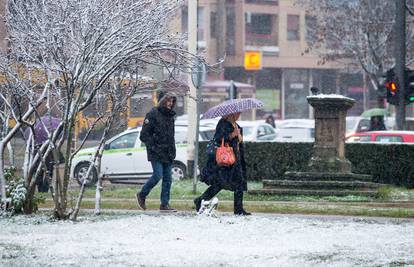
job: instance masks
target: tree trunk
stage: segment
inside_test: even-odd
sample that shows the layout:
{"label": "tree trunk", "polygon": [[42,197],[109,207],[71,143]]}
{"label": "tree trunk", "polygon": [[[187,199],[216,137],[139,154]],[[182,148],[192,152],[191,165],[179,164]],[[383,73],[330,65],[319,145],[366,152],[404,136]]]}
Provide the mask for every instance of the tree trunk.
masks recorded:
{"label": "tree trunk", "polygon": [[0,184],[1,202],[4,204],[6,204],[6,192],[5,188],[6,184],[4,172],[4,157],[3,159],[4,151],[4,142],[2,141],[0,141]]}
{"label": "tree trunk", "polygon": [[35,192],[35,186],[30,187],[30,185],[28,189],[27,187],[27,192],[26,199],[23,206],[23,210],[24,214],[32,214],[34,210],[33,200]]}
{"label": "tree trunk", "polygon": [[[78,213],[79,213],[81,202],[83,198],[84,190],[85,192],[85,186],[86,180],[85,178],[81,186],[81,187],[76,204],[74,209],[70,216],[70,220],[75,221],[76,221]],[[88,177],[93,166],[92,162],[88,169],[86,177]]]}
{"label": "tree trunk", "polygon": [[97,166],[98,180],[96,185],[95,202],[95,208],[94,213],[95,215],[99,215],[101,212],[101,193],[103,190],[102,182],[101,167],[101,161],[102,157],[103,149],[99,149],[101,150],[97,158]]}
{"label": "tree trunk", "polygon": [[[65,219],[69,216],[66,212],[67,204],[67,192],[70,174],[71,161],[65,159],[65,163],[63,179],[59,182],[56,183],[57,187],[55,191],[55,197],[58,200],[55,200],[54,217],[57,219]],[[70,158],[72,142],[73,142],[72,138],[74,123],[74,118],[71,118],[68,128],[68,133],[66,137],[66,153],[65,158],[68,159]]]}

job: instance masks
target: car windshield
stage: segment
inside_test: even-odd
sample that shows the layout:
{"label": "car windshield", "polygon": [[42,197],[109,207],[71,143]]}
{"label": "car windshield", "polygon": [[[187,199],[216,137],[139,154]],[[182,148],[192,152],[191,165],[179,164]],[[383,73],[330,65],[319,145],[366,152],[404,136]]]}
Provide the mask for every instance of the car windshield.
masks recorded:
{"label": "car windshield", "polygon": [[346,127],[347,131],[352,131],[355,127],[355,126],[357,123],[359,119],[358,117],[346,117]]}
{"label": "car windshield", "polygon": [[109,144],[109,148],[112,149],[120,149],[133,148],[135,144],[136,140],[138,136],[138,132],[132,132],[134,133],[129,133],[119,137],[114,140]]}
{"label": "car windshield", "polygon": [[202,138],[202,140],[212,140],[214,136],[215,132],[215,129],[211,129],[213,130],[208,130],[200,131],[200,135]]}
{"label": "car windshield", "polygon": [[243,129],[243,136],[247,138],[247,139],[252,138],[253,138],[253,127],[249,126],[244,126]]}

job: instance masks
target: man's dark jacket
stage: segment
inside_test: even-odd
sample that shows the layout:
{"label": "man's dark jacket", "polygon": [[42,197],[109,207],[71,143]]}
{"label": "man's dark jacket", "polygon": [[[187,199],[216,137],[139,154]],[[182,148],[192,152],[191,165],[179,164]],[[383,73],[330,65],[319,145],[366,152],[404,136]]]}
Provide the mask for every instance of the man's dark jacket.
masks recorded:
{"label": "man's dark jacket", "polygon": [[175,112],[166,108],[166,107],[159,106],[153,108],[148,114],[147,112],[144,122],[140,135],[140,140],[146,145],[147,151],[148,161],[157,161],[165,163],[172,163],[176,156],[176,152],[174,134],[174,120]]}

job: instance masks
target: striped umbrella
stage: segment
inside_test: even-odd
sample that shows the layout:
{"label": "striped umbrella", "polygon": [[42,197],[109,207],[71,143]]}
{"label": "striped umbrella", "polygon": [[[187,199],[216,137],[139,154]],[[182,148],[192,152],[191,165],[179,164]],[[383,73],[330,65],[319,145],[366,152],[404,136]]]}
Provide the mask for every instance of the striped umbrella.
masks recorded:
{"label": "striped umbrella", "polygon": [[228,100],[218,105],[211,108],[206,112],[203,115],[201,119],[209,119],[219,117],[252,109],[259,108],[263,107],[263,102],[259,100],[252,98],[244,98],[240,99],[236,99]]}

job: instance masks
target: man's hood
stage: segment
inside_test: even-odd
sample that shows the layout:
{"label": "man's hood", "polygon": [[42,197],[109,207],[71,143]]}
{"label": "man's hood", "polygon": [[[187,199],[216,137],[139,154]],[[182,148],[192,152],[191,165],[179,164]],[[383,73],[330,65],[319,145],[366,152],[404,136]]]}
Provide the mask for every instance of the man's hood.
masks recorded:
{"label": "man's hood", "polygon": [[158,105],[159,107],[163,106],[163,102],[169,97],[172,97],[173,99],[173,104],[172,109],[176,108],[175,107],[177,98],[175,93],[173,92],[168,92],[163,90],[159,92],[158,97]]}

